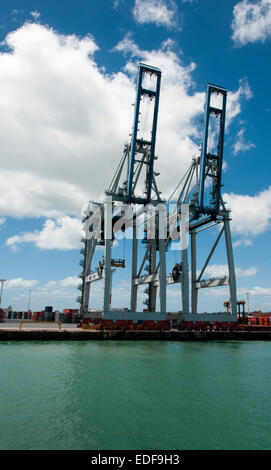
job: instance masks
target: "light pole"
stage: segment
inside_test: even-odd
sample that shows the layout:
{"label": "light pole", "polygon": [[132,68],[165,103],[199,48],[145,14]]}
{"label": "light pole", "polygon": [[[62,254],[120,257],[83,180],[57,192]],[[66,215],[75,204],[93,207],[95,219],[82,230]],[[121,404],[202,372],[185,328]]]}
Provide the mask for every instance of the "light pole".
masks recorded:
{"label": "light pole", "polygon": [[250,293],[248,292],[246,292],[247,300],[247,311],[248,315],[250,315],[249,304],[249,297]]}
{"label": "light pole", "polygon": [[28,307],[27,311],[29,314],[30,308],[30,303],[31,293],[32,289],[29,289],[29,294]]}
{"label": "light pole", "polygon": [[0,279],[1,285],[0,300],[0,305],[1,307],[2,300],[3,286],[4,282],[6,282],[6,280],[4,279]]}

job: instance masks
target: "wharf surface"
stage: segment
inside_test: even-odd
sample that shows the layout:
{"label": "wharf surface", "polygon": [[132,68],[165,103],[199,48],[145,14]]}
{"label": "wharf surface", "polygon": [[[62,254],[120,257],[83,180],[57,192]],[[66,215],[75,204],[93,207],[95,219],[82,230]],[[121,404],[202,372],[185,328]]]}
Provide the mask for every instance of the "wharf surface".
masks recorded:
{"label": "wharf surface", "polygon": [[71,340],[76,341],[103,340],[160,340],[187,341],[210,340],[271,340],[271,331],[248,331],[244,330],[240,331],[182,331],[173,329],[168,331],[159,331],[141,330],[137,331],[125,330],[104,330],[100,331],[90,330],[84,330],[79,328],[75,325],[63,326],[61,330],[54,328],[46,328],[42,327],[36,328],[24,328],[4,326],[0,323],[0,341],[23,341],[27,340],[38,341],[67,341]]}

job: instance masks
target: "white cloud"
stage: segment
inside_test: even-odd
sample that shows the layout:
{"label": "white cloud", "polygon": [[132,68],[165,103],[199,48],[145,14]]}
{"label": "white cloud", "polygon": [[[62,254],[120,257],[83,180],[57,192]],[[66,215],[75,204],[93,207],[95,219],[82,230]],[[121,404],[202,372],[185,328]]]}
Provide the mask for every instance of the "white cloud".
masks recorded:
{"label": "white cloud", "polygon": [[[140,49],[135,43],[132,38],[132,33],[128,32],[122,40],[114,47],[113,51],[116,51],[124,53],[124,55],[130,54],[132,57],[136,57],[141,55],[141,51]],[[131,72],[135,73],[134,67]]]}
{"label": "white cloud", "polygon": [[7,280],[4,285],[5,289],[10,289],[27,288],[31,288],[37,285],[39,281],[35,280],[26,280],[22,278],[12,278],[14,279]]}
{"label": "white cloud", "polygon": [[[219,278],[224,276],[228,276],[228,265],[221,265],[214,264],[207,266],[207,267],[204,273],[204,277],[215,278]],[[235,268],[236,276],[239,277],[249,277],[254,276],[258,273],[258,268],[256,267],[252,267],[247,269],[243,269],[238,267]]]}
{"label": "white cloud", "polygon": [[[162,83],[156,152],[159,157],[156,169],[162,173],[157,182],[164,196],[169,194],[191,162],[192,155],[197,154],[202,132],[200,120],[203,116],[205,92],[195,92],[193,76],[196,64],[192,62],[187,65],[183,63],[181,54],[175,50],[175,43],[170,39],[165,41],[158,50],[141,50],[128,34],[114,49],[128,55],[124,71],[108,75],[105,70],[98,67],[94,57],[98,47],[91,35],[80,39],[74,35],[64,36],[41,24],[27,23],[6,37],[8,51],[0,53],[0,114],[5,117],[0,128],[1,165],[0,184],[2,188],[0,206],[0,216],[61,218],[68,214],[79,216],[82,207],[89,199],[100,200],[103,196],[104,189],[108,187],[121,156],[124,142],[128,139],[133,119],[133,110],[130,105],[134,102],[137,65],[140,60],[162,69]],[[237,91],[229,94],[227,119],[228,125],[241,111],[241,101],[249,95],[248,83],[241,82]]]}
{"label": "white cloud", "polygon": [[[256,286],[252,288],[239,288],[237,291],[238,298],[241,299],[241,298],[246,299],[246,295],[248,291],[251,296],[267,297],[271,297],[271,288],[268,288]],[[229,294],[228,289],[224,288],[215,288],[217,289],[212,289],[204,290],[203,294],[208,296],[209,295],[215,297],[222,297],[227,298]]]}
{"label": "white cloud", "polygon": [[258,272],[258,268],[257,267],[253,267],[246,269],[238,268],[238,266],[235,270],[237,278],[238,277],[251,277],[255,276]]}
{"label": "white cloud", "polygon": [[[66,278],[58,280],[52,280],[42,284],[35,280],[27,280],[20,278],[12,279],[7,281],[4,286],[4,300],[6,305],[11,304],[14,310],[21,310],[26,308],[27,303],[23,303],[24,299],[27,302],[29,297],[27,289],[31,288],[31,303],[30,308],[34,311],[38,311],[44,308],[45,305],[54,305],[54,310],[66,308],[78,308],[78,304],[75,302],[79,294],[77,287],[80,283],[80,278],[71,276]],[[24,292],[20,293],[24,288]]]}
{"label": "white cloud", "polygon": [[233,31],[232,38],[237,45],[242,46],[252,42],[260,41],[264,43],[271,35],[271,0],[260,0],[253,2],[246,0],[242,0],[235,5],[233,12],[232,31]]}
{"label": "white cloud", "polygon": [[36,295],[47,295],[51,293],[52,293],[53,296],[59,295],[60,296],[64,293],[62,292],[70,293],[74,298],[75,294],[75,293],[74,289],[78,286],[80,282],[80,278],[73,276],[72,276],[59,280],[52,280],[39,287],[36,291]]}
{"label": "white cloud", "polygon": [[238,133],[233,148],[233,154],[236,155],[241,152],[245,152],[254,148],[256,148],[255,144],[251,142],[245,142],[244,133],[245,135],[245,128],[241,128]]}
{"label": "white cloud", "polygon": [[[0,113],[5,116],[0,130],[1,162],[2,183],[13,182],[7,192],[2,191],[1,204],[9,214],[14,216],[45,215],[80,212],[83,198],[86,203],[91,196],[99,198],[112,178],[112,167],[117,164],[122,152],[124,139],[128,136],[132,119],[132,104],[134,93],[134,83],[125,73],[117,73],[110,76],[99,70],[92,56],[98,48],[91,36],[81,37],[60,35],[48,27],[37,24],[28,23],[9,34],[5,40],[10,52],[0,53]],[[117,125],[111,125],[117,121]]]}
{"label": "white cloud", "polygon": [[133,13],[134,17],[137,22],[142,24],[147,23],[153,23],[157,26],[164,26],[168,28],[177,28],[177,22],[176,20],[177,16],[177,7],[175,1],[171,0],[135,0],[135,4],[133,9]]}
{"label": "white cloud", "polygon": [[40,18],[40,14],[36,9],[35,11],[31,11],[30,13],[32,17],[33,17],[35,21]]}
{"label": "white cloud", "polygon": [[[56,180],[62,176],[56,172],[56,178],[51,177],[49,178],[31,172],[20,171],[9,169],[3,169],[0,174],[0,185],[3,192],[0,201],[0,214],[15,217],[38,217],[42,216],[51,217],[58,217],[68,213],[75,215],[80,214],[83,206],[89,199],[89,194],[85,191],[75,184],[61,180]],[[7,165],[7,161],[2,163]]]}
{"label": "white cloud", "polygon": [[43,250],[50,250],[54,249],[63,251],[80,248],[80,240],[83,235],[82,228],[82,224],[80,220],[76,218],[72,218],[68,216],[64,216],[55,220],[49,219],[46,220],[41,231],[28,232],[10,237],[6,241],[6,245],[10,247],[13,251],[17,251],[19,246],[28,243],[32,243],[39,248]]}
{"label": "white cloud", "polygon": [[13,22],[17,22],[22,16],[24,14],[24,10],[22,9],[13,9],[11,13],[11,18]]}
{"label": "white cloud", "polygon": [[271,288],[265,288],[257,286],[256,286],[251,289],[243,289],[243,291],[249,292],[250,295],[255,296],[259,295],[260,296],[267,297],[271,297]]}
{"label": "white cloud", "polygon": [[238,240],[237,240],[233,243],[233,247],[236,248],[241,246],[245,247],[252,246],[253,244],[253,242],[251,240],[247,239],[240,239]]}
{"label": "white cloud", "polygon": [[122,0],[113,0],[113,8],[116,9],[117,9],[120,4]]}
{"label": "white cloud", "polygon": [[226,172],[228,168],[228,165],[226,161],[225,160],[223,161],[222,170],[224,172]]}
{"label": "white cloud", "polygon": [[236,194],[232,193],[223,195],[223,199],[227,205],[227,208],[231,210],[231,228],[234,233],[245,236],[250,235],[258,235],[269,229],[271,217],[271,186],[266,190],[262,191],[254,196]]}
{"label": "white cloud", "polygon": [[234,119],[241,113],[242,107],[242,101],[251,99],[253,95],[252,91],[249,85],[247,78],[243,78],[239,80],[239,88],[235,92],[229,91],[227,100],[226,121],[226,131],[228,131],[231,124]]}

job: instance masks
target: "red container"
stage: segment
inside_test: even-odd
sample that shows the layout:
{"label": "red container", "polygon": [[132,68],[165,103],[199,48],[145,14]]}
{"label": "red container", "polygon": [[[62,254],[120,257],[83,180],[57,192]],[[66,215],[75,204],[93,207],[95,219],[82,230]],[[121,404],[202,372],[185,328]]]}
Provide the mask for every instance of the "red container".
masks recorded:
{"label": "red container", "polygon": [[145,330],[152,330],[156,329],[156,327],[154,321],[146,320],[148,321],[143,321],[142,325],[142,329]]}
{"label": "red container", "polygon": [[116,329],[119,330],[123,330],[128,329],[128,325],[129,325],[127,321],[125,320],[117,320],[116,323]]}
{"label": "red container", "polygon": [[44,315],[45,317],[44,312],[45,311],[40,312],[39,317],[40,322],[41,321],[44,321]]}
{"label": "red container", "polygon": [[39,315],[40,312],[33,312],[32,317],[33,321],[38,321]]}
{"label": "red container", "polygon": [[66,314],[73,314],[78,312],[78,310],[76,309],[63,309],[63,313]]}
{"label": "red container", "polygon": [[103,329],[112,329],[114,324],[113,320],[102,320],[101,325]]}

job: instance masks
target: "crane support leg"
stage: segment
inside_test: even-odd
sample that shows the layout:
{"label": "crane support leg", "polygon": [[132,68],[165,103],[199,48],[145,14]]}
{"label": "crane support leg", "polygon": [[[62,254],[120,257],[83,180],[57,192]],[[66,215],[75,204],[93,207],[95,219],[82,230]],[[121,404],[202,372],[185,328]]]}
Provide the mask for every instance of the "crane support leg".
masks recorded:
{"label": "crane support leg", "polygon": [[88,310],[89,303],[90,289],[90,283],[85,283],[83,297],[83,312],[87,312]]}
{"label": "crane support leg", "polygon": [[131,289],[131,312],[135,312],[137,308],[137,291],[138,287],[134,284],[134,280],[137,276],[137,267],[138,253],[138,249],[137,230],[136,219],[134,219],[133,222],[133,239],[132,264],[132,268]]}
{"label": "crane support leg", "polygon": [[111,239],[110,241],[109,239],[105,241],[105,263],[103,275],[104,277],[104,298],[103,309],[104,313],[109,311],[110,303],[111,279]]}
{"label": "crane support leg", "polygon": [[109,197],[107,197],[104,203],[104,213],[105,235],[105,262],[103,275],[104,277],[104,302],[103,309],[104,313],[110,311],[110,304],[111,282],[111,249],[112,227],[112,199]]}
{"label": "crane support leg", "polygon": [[[156,240],[154,239],[155,240],[150,240],[150,246],[151,244],[149,260],[150,270],[150,274],[154,274],[156,270]],[[156,287],[152,281],[149,285],[149,307],[150,311],[155,312],[156,310],[156,303],[157,285]]]}
{"label": "crane support leg", "polygon": [[187,236],[187,221],[189,213],[189,207],[186,203],[181,205],[180,229],[180,246],[181,250],[182,270],[182,304],[183,314],[189,314],[189,280],[188,259]]}
{"label": "crane support leg", "polygon": [[159,243],[160,263],[160,277],[159,281],[160,289],[160,312],[162,313],[166,313],[166,265],[165,244],[165,239],[159,239]]}
{"label": "crane support leg", "polygon": [[196,266],[197,266],[196,259],[196,233],[195,231],[191,231],[191,284],[192,304],[192,313],[195,314],[197,313],[198,295],[198,290],[196,286],[197,277],[197,273]]}
{"label": "crane support leg", "polygon": [[231,306],[231,311],[232,315],[237,315],[237,308],[236,304],[237,300],[236,285],[236,280],[234,262],[231,236],[229,219],[225,218],[224,221],[225,239],[226,243],[227,257],[228,260],[229,278],[230,302]]}

